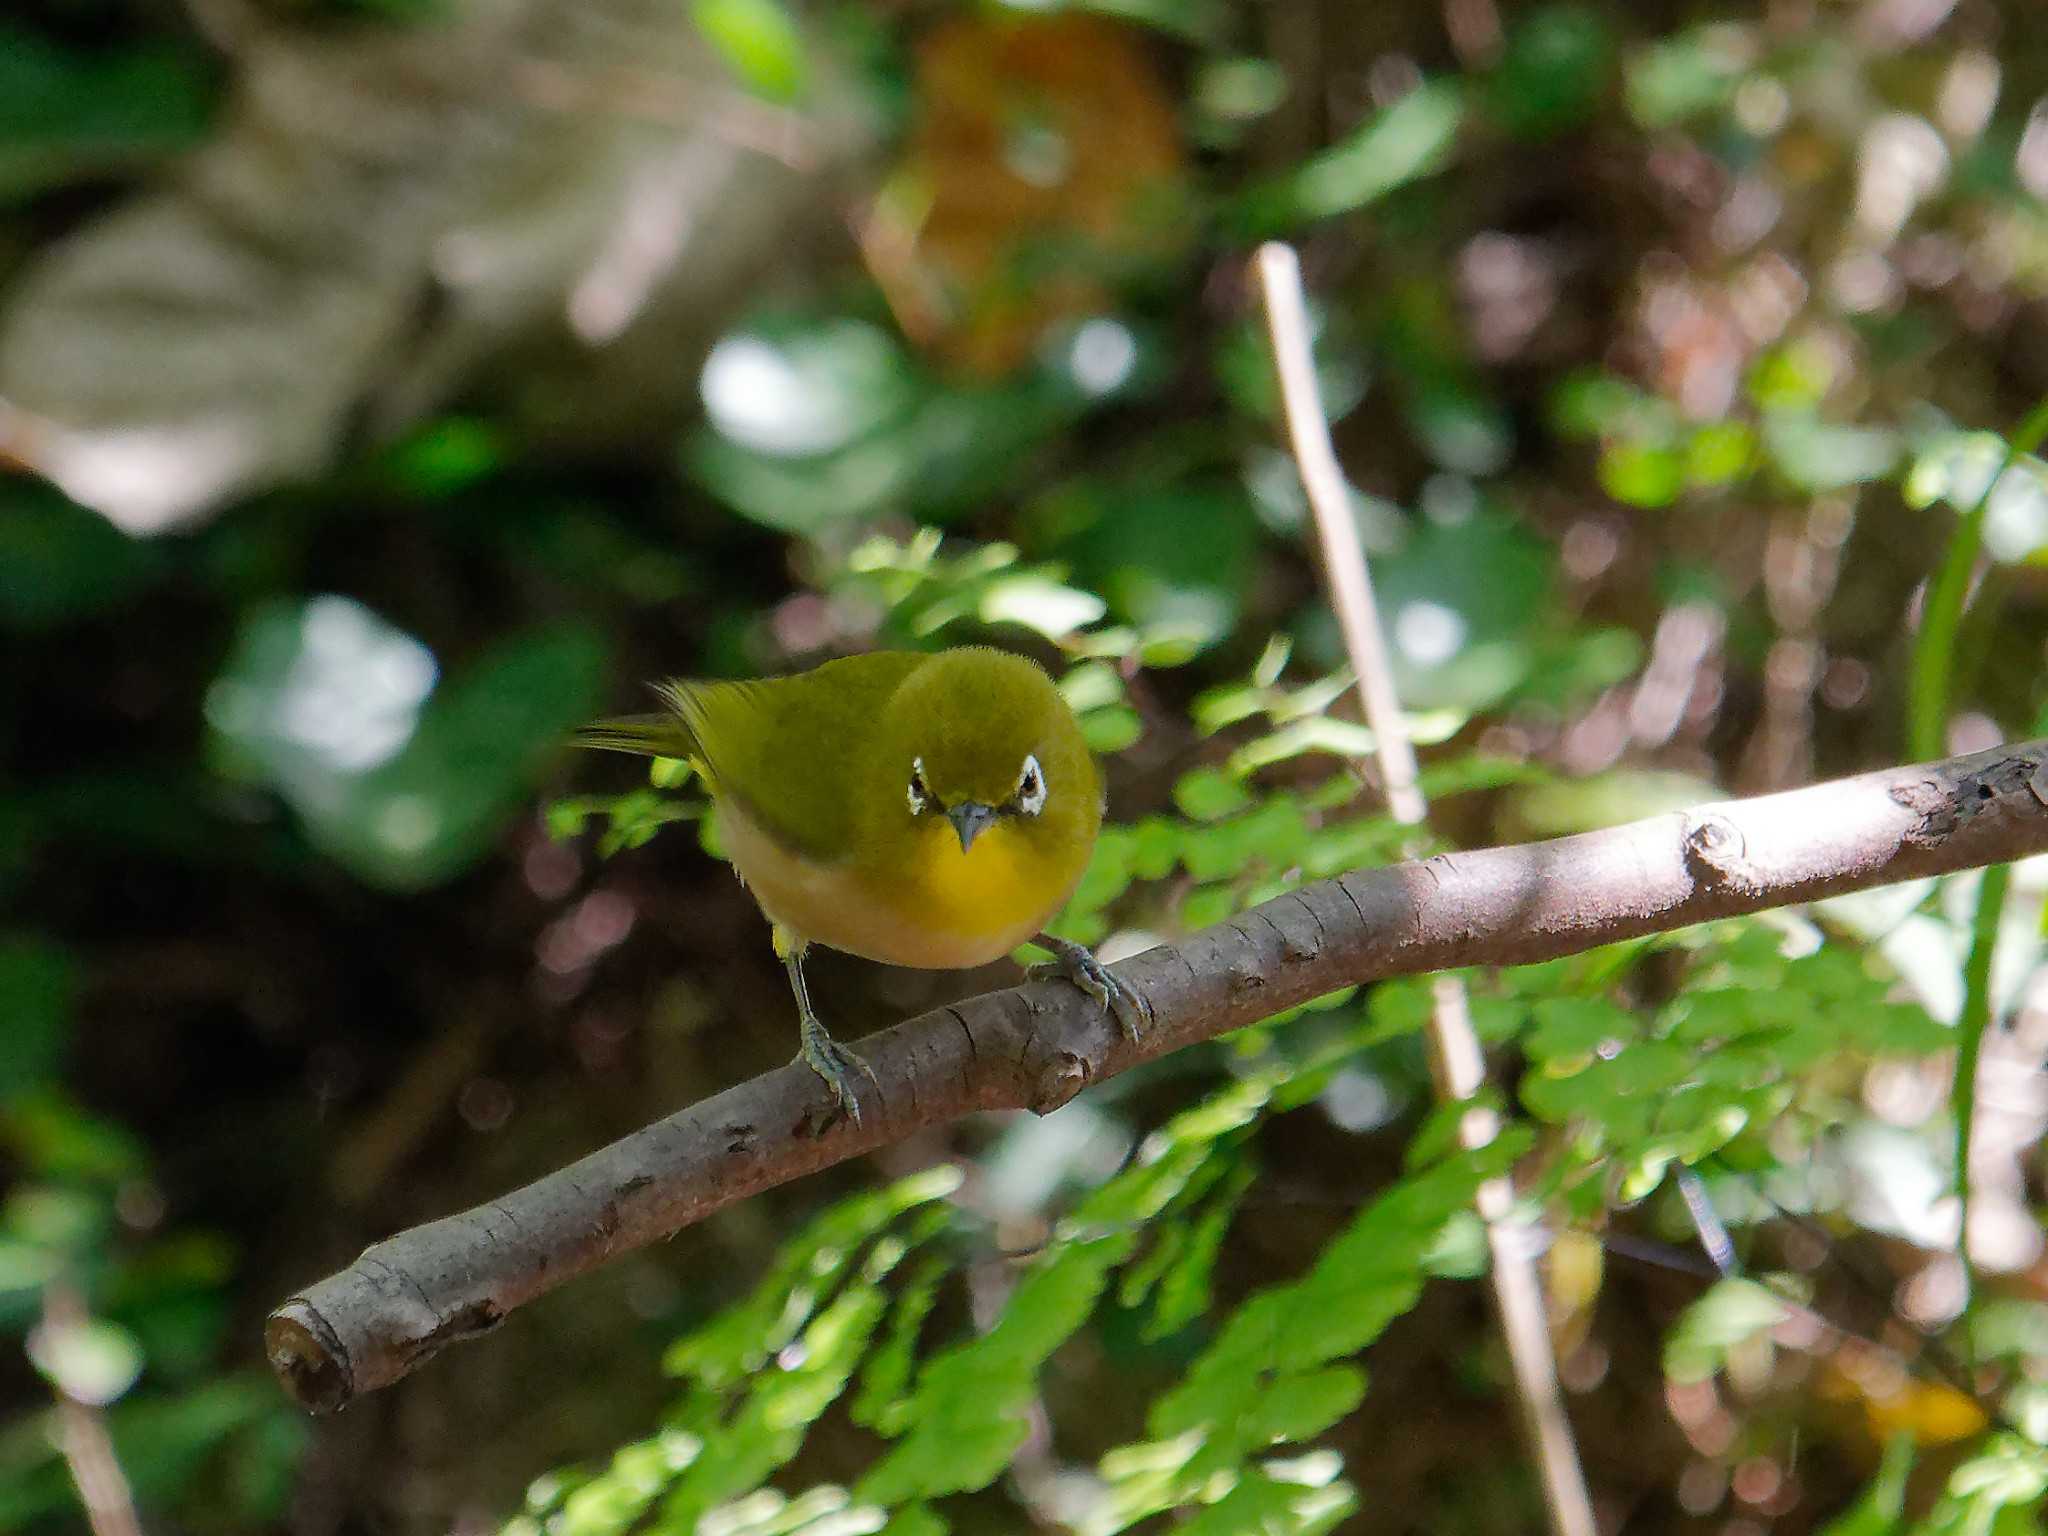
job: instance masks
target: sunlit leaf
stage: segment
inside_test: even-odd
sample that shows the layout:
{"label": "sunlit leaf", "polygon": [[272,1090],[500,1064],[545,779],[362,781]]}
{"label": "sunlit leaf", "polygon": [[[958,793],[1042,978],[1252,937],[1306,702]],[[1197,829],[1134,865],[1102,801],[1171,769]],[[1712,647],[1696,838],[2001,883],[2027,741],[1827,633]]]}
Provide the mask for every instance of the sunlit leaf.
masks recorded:
{"label": "sunlit leaf", "polygon": [[47,1320],[30,1335],[27,1353],[32,1364],[55,1388],[77,1401],[100,1407],[110,1403],[124,1394],[140,1375],[144,1363],[141,1349],[130,1331],[98,1318],[73,1321]]}
{"label": "sunlit leaf", "polygon": [[1501,698],[1528,674],[1537,626],[1545,617],[1554,577],[1552,552],[1512,520],[1482,511],[1458,523],[1423,522],[1403,549],[1377,563],[1374,575],[1391,646],[1400,698],[1407,707],[1477,710]]}
{"label": "sunlit leaf", "polygon": [[753,93],[775,102],[793,102],[803,94],[809,76],[803,39],[790,13],[774,0],[692,0],[691,17],[733,72]]}
{"label": "sunlit leaf", "polygon": [[367,881],[403,890],[431,885],[468,866],[518,809],[537,770],[554,756],[569,728],[595,711],[602,652],[593,633],[561,626],[504,640],[443,685],[432,653],[350,600],[326,596],[300,605],[274,604],[253,615],[208,696],[207,711],[227,770],[271,785],[294,807],[313,842]]}
{"label": "sunlit leaf", "polygon": [[1245,218],[1257,233],[1277,231],[1301,220],[1321,218],[1365,207],[1400,187],[1444,166],[1466,114],[1464,90],[1454,79],[1427,82],[1368,119],[1343,140],[1314,157],[1280,181],[1256,191],[1246,205]]}
{"label": "sunlit leaf", "polygon": [[1674,1381],[1689,1382],[1705,1379],[1719,1369],[1729,1349],[1776,1327],[1789,1316],[1786,1302],[1761,1284],[1746,1278],[1733,1277],[1720,1280],[1696,1301],[1691,1304],[1667,1336],[1664,1351],[1664,1371]]}
{"label": "sunlit leaf", "polygon": [[1619,441],[1602,451],[1597,467],[1601,487],[1615,499],[1636,507],[1655,508],[1671,505],[1689,483],[1685,458],[1673,448],[1637,442]]}
{"label": "sunlit leaf", "polygon": [[1088,488],[1069,497],[1077,515],[1091,516],[1093,525],[1062,548],[1080,584],[1107,597],[1116,616],[1139,625],[1169,627],[1186,636],[1196,651],[1225,637],[1235,626],[1256,571],[1257,523],[1242,495],[1218,487],[1192,486],[1181,488]]}
{"label": "sunlit leaf", "polygon": [[1764,447],[1773,465],[1795,485],[1808,491],[1823,491],[1880,479],[1890,474],[1901,452],[1898,436],[1889,429],[1832,425],[1798,415],[1773,415],[1764,424]]}
{"label": "sunlit leaf", "polygon": [[1669,126],[1723,107],[1732,97],[1736,87],[1753,66],[1755,51],[1748,30],[1732,25],[1697,27],[1636,52],[1627,65],[1625,98],[1632,115],[1646,128]]}
{"label": "sunlit leaf", "polygon": [[925,1365],[904,1411],[907,1433],[860,1479],[855,1496],[886,1504],[984,1486],[1006,1467],[1030,1430],[1024,1413],[1044,1361],[1090,1314],[1113,1266],[1127,1256],[1134,1238],[1122,1232],[1062,1245],[1025,1275],[989,1333],[939,1353]]}

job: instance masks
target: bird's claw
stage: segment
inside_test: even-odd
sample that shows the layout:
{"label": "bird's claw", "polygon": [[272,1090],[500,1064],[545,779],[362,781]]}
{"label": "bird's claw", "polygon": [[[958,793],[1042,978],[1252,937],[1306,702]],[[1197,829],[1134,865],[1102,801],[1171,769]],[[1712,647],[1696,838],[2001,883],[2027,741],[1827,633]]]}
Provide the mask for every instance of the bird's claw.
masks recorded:
{"label": "bird's claw", "polygon": [[798,1058],[822,1080],[831,1093],[839,1109],[856,1128],[861,1122],[861,1113],[854,1087],[854,1072],[862,1073],[879,1092],[879,1081],[870,1065],[857,1053],[835,1040],[815,1018],[803,1020]]}
{"label": "bird's claw", "polygon": [[1143,997],[1111,974],[1084,945],[1042,934],[1032,941],[1054,953],[1054,961],[1031,966],[1026,974],[1036,979],[1063,977],[1092,998],[1116,1019],[1125,1038],[1134,1044],[1140,1041],[1143,1028],[1152,1022],[1152,1009]]}

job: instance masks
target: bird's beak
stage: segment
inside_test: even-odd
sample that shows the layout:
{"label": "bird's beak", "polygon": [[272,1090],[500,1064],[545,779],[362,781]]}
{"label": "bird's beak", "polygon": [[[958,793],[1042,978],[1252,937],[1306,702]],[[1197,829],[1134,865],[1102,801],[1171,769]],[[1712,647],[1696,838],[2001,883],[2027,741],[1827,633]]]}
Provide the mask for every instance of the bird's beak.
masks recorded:
{"label": "bird's beak", "polygon": [[964,854],[969,851],[976,838],[997,819],[998,813],[993,807],[980,802],[966,801],[947,810],[945,814],[954,827]]}

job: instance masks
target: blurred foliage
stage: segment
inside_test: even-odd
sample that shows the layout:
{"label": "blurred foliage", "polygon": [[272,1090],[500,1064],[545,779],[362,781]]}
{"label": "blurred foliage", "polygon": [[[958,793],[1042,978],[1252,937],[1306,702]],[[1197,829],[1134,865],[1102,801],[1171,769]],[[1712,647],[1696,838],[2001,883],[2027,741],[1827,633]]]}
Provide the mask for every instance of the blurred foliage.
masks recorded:
{"label": "blurred foliage", "polygon": [[[1698,802],[2038,731],[2048,715],[2048,467],[2048,45],[2031,0],[1558,1],[1092,0],[1064,7],[632,0],[25,0],[0,25],[0,1529],[78,1529],[62,1416],[98,1416],[149,1530],[739,1532],[1532,1530],[1541,1518],[1481,1294],[1475,1181],[1506,1170],[1546,1246],[1551,1329],[1596,1498],[1629,1531],[2029,1532],[2048,1489],[2048,1267],[2040,1232],[2042,874],[1924,883],[1466,980],[1508,1134],[1476,1157],[1429,1102],[1423,980],[1356,988],[1103,1084],[1048,1118],[984,1117],[764,1197],[608,1270],[329,1424],[302,1421],[262,1373],[259,1321],[271,1302],[390,1231],[475,1201],[787,1056],[786,993],[747,896],[704,855],[703,799],[681,765],[564,760],[562,732],[664,674],[748,675],[868,647],[991,640],[1047,662],[1109,769],[1113,818],[1059,931],[1119,955],[1412,847],[1380,809],[1243,265],[1254,238],[1294,240],[1310,277],[1316,356],[1443,850],[1593,827]],[[1012,976],[894,973],[821,959],[814,985],[847,1035]],[[1954,1142],[1967,1123],[1978,1167],[1961,1263]]]}

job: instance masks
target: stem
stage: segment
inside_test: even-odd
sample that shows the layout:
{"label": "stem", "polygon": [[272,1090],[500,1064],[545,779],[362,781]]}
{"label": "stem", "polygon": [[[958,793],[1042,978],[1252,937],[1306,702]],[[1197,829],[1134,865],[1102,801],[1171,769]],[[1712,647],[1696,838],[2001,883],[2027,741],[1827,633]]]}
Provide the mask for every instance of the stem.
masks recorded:
{"label": "stem", "polygon": [[[1982,527],[1992,496],[2020,459],[2034,452],[2048,436],[2048,398],[2041,400],[2011,437],[1999,468],[1957,524],[1929,592],[1911,662],[1908,725],[1909,746],[1916,753],[1937,753],[1945,740],[1957,641],[1982,540]],[[1956,1136],[1954,1178],[1959,1210],[1958,1255],[1964,1274],[1966,1304],[1976,1296],[1976,1277],[1969,1250],[1970,1183],[1969,1160],[1982,1040],[1991,1013],[1990,980],[1992,959],[2009,884],[2009,870],[2003,865],[1988,869],[1979,890],[1965,975],[1966,996],[1958,1023],[1958,1054],[1950,1096]]]}
{"label": "stem", "polygon": [[[1390,811],[1404,826],[1425,826],[1428,810],[1398,697],[1348,489],[1332,445],[1317,387],[1298,258],[1290,245],[1274,241],[1261,247],[1256,258],[1291,444],[1311,507],[1331,594],[1369,725]],[[1537,1462],[1553,1536],[1595,1536],[1595,1519],[1558,1379],[1529,1223],[1515,1218],[1512,1180],[1497,1177],[1480,1186],[1475,1200],[1487,1230],[1492,1260],[1488,1273],[1526,1432]],[[1430,1023],[1431,1060],[1439,1098],[1450,1104],[1471,1101],[1484,1085],[1484,1061],[1462,980],[1444,974],[1435,978]],[[1498,1119],[1492,1112],[1469,1111],[1461,1118],[1460,1139],[1469,1149],[1485,1146],[1498,1134]]]}
{"label": "stem", "polygon": [[[92,1536],[144,1536],[132,1493],[99,1408],[57,1386],[57,1445],[77,1491]],[[87,1320],[84,1303],[67,1285],[53,1284],[44,1291],[42,1327],[58,1330],[83,1326]]]}
{"label": "stem", "polygon": [[1963,1267],[1966,1306],[1976,1298],[1977,1284],[1969,1246],[1969,1223],[1971,1207],[1970,1153],[1975,1116],[1978,1069],[1983,1038],[1992,1014],[1991,979],[1993,957],[2010,882],[2010,865],[1998,864],[1983,873],[1972,926],[1971,944],[1964,971],[1965,995],[1958,1023],[1958,1046],[1951,1095],[1955,1132],[1955,1184],[1959,1209],[1958,1256]]}
{"label": "stem", "polygon": [[2048,398],[2044,398],[2021,424],[2009,442],[2001,466],[1956,525],[1927,596],[1911,662],[1909,686],[1908,735],[1910,752],[1918,758],[1939,755],[1944,746],[1956,636],[1969,598],[1971,579],[1981,546],[1983,522],[1991,497],[2019,459],[2034,452],[2048,436]]}

